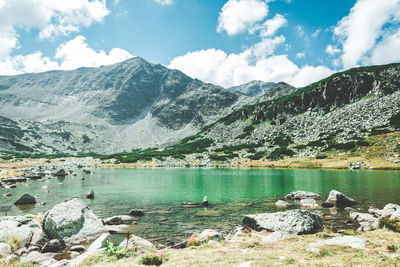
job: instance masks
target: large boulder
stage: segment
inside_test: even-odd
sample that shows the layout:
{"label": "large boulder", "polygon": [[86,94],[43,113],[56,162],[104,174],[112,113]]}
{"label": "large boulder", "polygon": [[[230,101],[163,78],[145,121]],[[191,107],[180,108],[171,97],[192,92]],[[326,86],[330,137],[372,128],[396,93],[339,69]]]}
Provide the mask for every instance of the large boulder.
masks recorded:
{"label": "large boulder", "polygon": [[281,200],[277,200],[279,201],[275,202],[275,205],[280,208],[286,208],[290,206],[292,206],[292,204],[288,202]]}
{"label": "large boulder", "polygon": [[61,169],[59,170],[53,174],[54,176],[58,177],[62,177],[67,175],[66,171],[63,169]]}
{"label": "large boulder", "polygon": [[314,199],[318,200],[322,199],[322,196],[318,194],[313,192],[303,191],[294,191],[285,196],[286,199],[294,200],[309,199]]}
{"label": "large boulder", "polygon": [[81,196],[84,198],[93,199],[94,197],[94,190],[90,189],[92,190],[90,190]]}
{"label": "large boulder", "polygon": [[20,198],[14,202],[14,205],[25,205],[36,204],[36,200],[35,197],[26,192]]}
{"label": "large boulder", "polygon": [[340,207],[344,208],[345,207],[351,206],[356,204],[356,201],[346,196],[342,193],[336,190],[332,190],[329,195],[327,199],[323,204],[323,207],[334,207],[332,206]]}
{"label": "large boulder", "polygon": [[20,216],[12,217],[14,216],[7,216],[3,217],[0,217],[0,243],[14,238],[21,241],[21,246],[24,246],[28,244],[36,244],[40,242],[44,239],[44,234],[42,230],[42,227],[39,222],[33,219],[27,218]]}
{"label": "large boulder", "polygon": [[268,213],[252,215],[245,215],[242,221],[244,225],[248,227],[256,230],[279,231],[283,231],[295,234],[310,234],[318,232],[322,227],[322,221],[319,216],[308,211],[302,210],[289,210],[289,211],[273,213]]}
{"label": "large boulder", "polygon": [[95,239],[102,234],[107,232],[101,221],[85,203],[77,198],[73,198],[56,205],[44,215],[43,224],[43,228],[45,232],[50,239],[58,239],[69,245],[89,242]]}

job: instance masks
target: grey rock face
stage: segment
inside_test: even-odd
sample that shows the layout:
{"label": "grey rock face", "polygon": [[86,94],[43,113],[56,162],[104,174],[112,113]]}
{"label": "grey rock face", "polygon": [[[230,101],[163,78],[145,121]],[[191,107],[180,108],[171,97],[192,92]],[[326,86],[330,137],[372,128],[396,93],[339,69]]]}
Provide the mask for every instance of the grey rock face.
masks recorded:
{"label": "grey rock face", "polygon": [[[115,152],[128,149],[160,146],[177,141],[196,132],[205,124],[229,112],[230,107],[244,96],[227,89],[191,78],[177,70],[172,70],[160,65],[152,64],[137,57],[116,64],[97,68],[82,68],[70,71],[53,71],[42,73],[0,77],[0,114],[5,117],[0,120],[0,150],[39,151],[61,151],[65,152],[84,151],[96,151],[100,153],[111,149]],[[8,130],[3,132],[2,127]]]}
{"label": "grey rock face", "polygon": [[35,197],[34,197],[28,193],[24,193],[19,199],[14,202],[14,205],[24,205],[35,204],[36,202],[36,201]]}
{"label": "grey rock face", "polygon": [[334,190],[332,190],[329,195],[327,199],[323,205],[325,207],[334,207],[332,206],[341,207],[346,207],[351,206],[356,204],[356,201],[346,196],[342,193],[338,191]]}
{"label": "grey rock face", "polygon": [[273,213],[268,213],[252,215],[246,215],[242,221],[244,225],[251,228],[256,230],[279,231],[283,231],[295,234],[310,234],[318,232],[322,227],[322,222],[321,218],[317,215],[304,210],[291,210],[289,211]]}
{"label": "grey rock face", "polygon": [[274,84],[276,83],[259,81],[255,80],[245,84],[237,86],[231,87],[229,89],[236,92],[249,96],[258,96],[262,95],[266,93],[272,88],[276,85]]}
{"label": "grey rock face", "polygon": [[85,203],[75,197],[74,199],[67,200],[55,206],[45,214],[43,221],[43,228],[48,237],[61,240],[68,244],[78,244],[88,242],[95,239],[102,234],[107,232],[101,221]]}
{"label": "grey rock face", "polygon": [[286,199],[296,200],[307,199],[318,199],[316,200],[322,199],[322,196],[316,193],[307,191],[294,191],[285,196]]}

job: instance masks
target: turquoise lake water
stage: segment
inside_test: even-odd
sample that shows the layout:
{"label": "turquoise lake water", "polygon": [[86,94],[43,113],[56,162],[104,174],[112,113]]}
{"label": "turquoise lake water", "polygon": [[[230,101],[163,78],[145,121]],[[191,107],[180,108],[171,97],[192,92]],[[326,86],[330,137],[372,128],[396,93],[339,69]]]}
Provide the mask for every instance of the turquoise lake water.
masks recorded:
{"label": "turquoise lake water", "polygon": [[[11,192],[13,196],[8,198],[1,196],[0,205],[13,203],[24,191],[39,196],[38,202],[46,202],[45,206],[26,207],[22,210],[14,205],[9,215],[44,212],[56,204],[70,197],[79,196],[91,189],[95,190],[95,198],[91,200],[84,200],[94,211],[99,216],[103,218],[116,215],[128,214],[131,209],[143,209],[147,215],[138,219],[138,224],[130,226],[128,230],[136,234],[160,243],[175,242],[184,238],[197,231],[208,228],[223,230],[240,226],[244,214],[253,213],[274,212],[279,210],[272,204],[277,200],[282,199],[289,191],[304,190],[320,193],[325,200],[331,189],[335,189],[355,199],[358,203],[355,208],[365,212],[369,206],[383,207],[387,203],[400,204],[400,172],[367,171],[295,170],[199,169],[186,169],[93,169],[94,174],[83,174],[81,170],[76,170],[78,176],[67,176],[63,178],[52,178],[46,181],[27,181],[28,187],[18,183],[17,189],[8,189],[0,188],[0,195]],[[203,196],[207,196],[211,206],[207,208],[188,208],[180,205],[184,202],[201,202]],[[344,210],[335,215],[339,221],[346,216]],[[332,213],[327,209],[321,209],[326,214]],[[46,184],[49,189],[42,189]]]}

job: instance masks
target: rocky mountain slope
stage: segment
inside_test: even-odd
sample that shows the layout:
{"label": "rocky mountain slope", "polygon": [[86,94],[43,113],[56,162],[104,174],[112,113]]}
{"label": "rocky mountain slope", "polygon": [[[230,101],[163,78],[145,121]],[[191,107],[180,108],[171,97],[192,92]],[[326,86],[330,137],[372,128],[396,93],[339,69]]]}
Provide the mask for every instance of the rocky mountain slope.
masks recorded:
{"label": "rocky mountain slope", "polygon": [[198,131],[201,127],[230,112],[233,105],[239,105],[248,98],[238,93],[188,77],[180,71],[168,69],[161,65],[152,64],[140,58],[136,57],[123,62],[98,68],[82,68],[70,71],[53,71],[42,73],[0,77],[0,150],[18,150],[51,153],[64,152],[69,153],[78,152],[87,152],[108,153],[139,148],[159,146],[175,142]]}
{"label": "rocky mountain slope", "polygon": [[[400,64],[356,68],[336,74],[286,95],[242,107],[202,129],[200,133],[190,138],[187,138],[171,150],[176,150],[181,145],[200,147],[195,151],[202,152],[204,157],[212,160],[223,161],[235,158],[249,158],[254,160],[263,159],[274,160],[289,156],[323,157],[330,153],[352,153],[370,145],[365,139],[369,136],[396,131],[400,130]],[[395,151],[386,151],[391,154]]]}
{"label": "rocky mountain slope", "polygon": [[230,87],[229,89],[233,91],[239,92],[241,94],[249,96],[260,96],[264,94],[270,90],[274,85],[275,87],[275,83],[271,82],[265,82],[257,80],[255,80],[248,83],[242,85]]}

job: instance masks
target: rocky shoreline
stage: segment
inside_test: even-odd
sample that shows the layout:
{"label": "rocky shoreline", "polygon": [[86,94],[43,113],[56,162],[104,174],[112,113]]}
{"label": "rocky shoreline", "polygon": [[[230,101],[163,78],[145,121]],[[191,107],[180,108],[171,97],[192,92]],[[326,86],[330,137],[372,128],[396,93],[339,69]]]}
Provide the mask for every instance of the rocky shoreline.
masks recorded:
{"label": "rocky shoreline", "polygon": [[[132,210],[129,215],[118,215],[104,219],[97,217],[89,207],[79,198],[71,198],[54,206],[44,214],[19,216],[6,216],[0,217],[0,254],[3,258],[2,262],[6,264],[21,263],[29,263],[41,266],[80,266],[84,261],[92,256],[109,250],[110,233],[120,232],[127,225],[136,223],[134,218],[145,214],[143,210]],[[212,229],[206,229],[198,234],[193,234],[190,238],[179,243],[168,245],[155,245],[144,239],[128,232],[125,240],[116,247],[126,252],[131,251],[137,256],[145,254],[149,251],[155,252],[167,249],[182,249],[189,247],[218,242],[228,243],[243,242],[249,237],[257,237],[264,243],[273,243],[287,239],[297,235],[311,235],[324,231],[321,208],[344,209],[349,212],[349,220],[359,224],[358,232],[370,231],[382,226],[381,221],[386,220],[397,222],[400,218],[400,206],[395,204],[388,204],[382,209],[369,208],[369,213],[361,213],[356,211],[351,207],[356,201],[333,189],[322,206],[317,205],[315,200],[321,200],[322,196],[313,192],[299,191],[292,192],[274,204],[284,209],[299,204],[298,208],[279,212],[245,215],[242,220],[243,225],[231,230],[226,235]],[[356,236],[342,235],[345,230],[341,233],[327,234],[325,239],[316,241],[307,245],[307,251],[317,254],[321,252],[321,247],[328,245],[335,245],[363,249],[368,241]],[[268,235],[259,234],[266,231],[272,233]],[[26,195],[24,199],[31,200]],[[14,205],[26,205],[20,203]]]}

